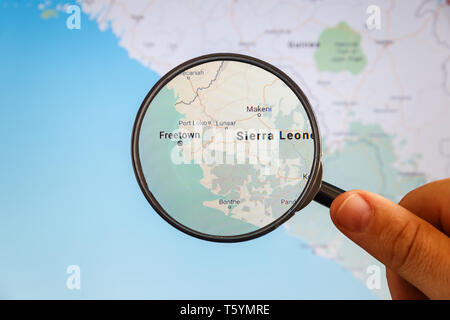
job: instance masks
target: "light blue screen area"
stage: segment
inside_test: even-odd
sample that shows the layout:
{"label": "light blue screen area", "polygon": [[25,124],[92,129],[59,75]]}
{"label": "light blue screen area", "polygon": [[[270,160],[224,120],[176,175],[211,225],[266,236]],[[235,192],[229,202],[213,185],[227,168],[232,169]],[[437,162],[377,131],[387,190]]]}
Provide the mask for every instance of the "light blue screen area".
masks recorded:
{"label": "light blue screen area", "polygon": [[165,211],[179,223],[196,231],[215,236],[232,236],[244,234],[257,230],[257,226],[227,216],[220,210],[204,206],[203,202],[221,198],[210,191],[200,183],[203,173],[199,164],[192,163],[188,164],[173,164],[171,157],[172,151],[178,141],[159,139],[159,131],[173,132],[178,129],[178,121],[184,116],[175,109],[176,98],[173,90],[163,87],[155,96],[147,110],[142,122],[139,138],[139,160],[145,178],[145,182],[152,194]]}
{"label": "light blue screen area", "polygon": [[[64,13],[57,18],[41,20],[35,2],[19,1],[17,7],[0,5],[0,126],[1,165],[0,176],[0,298],[53,298],[66,299],[89,298],[147,298],[151,299],[190,298],[258,299],[331,298],[373,298],[372,293],[358,280],[334,262],[316,256],[307,249],[302,249],[304,242],[288,235],[282,227],[259,239],[237,244],[219,244],[198,240],[182,233],[170,226],[153,211],[140,190],[133,173],[130,152],[131,131],[138,107],[159,76],[128,57],[110,31],[100,33],[96,23],[82,15],[82,30],[66,30]],[[70,265],[79,265],[81,269],[81,290],[66,289],[66,268]]]}

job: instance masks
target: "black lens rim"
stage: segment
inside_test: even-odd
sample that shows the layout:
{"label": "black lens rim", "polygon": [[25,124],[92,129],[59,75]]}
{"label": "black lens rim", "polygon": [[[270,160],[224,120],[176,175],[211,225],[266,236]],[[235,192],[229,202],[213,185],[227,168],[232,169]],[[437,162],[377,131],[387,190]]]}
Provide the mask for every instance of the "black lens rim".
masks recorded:
{"label": "black lens rim", "polygon": [[[319,128],[313,110],[309,101],[303,92],[289,76],[279,69],[272,65],[259,59],[245,55],[230,53],[215,53],[197,57],[177,66],[171,70],[158,81],[152,88],[144,99],[140,107],[135,120],[132,133],[131,148],[132,163],[136,178],[141,189],[146,199],[157,213],[167,222],[177,229],[191,236],[204,240],[215,242],[223,242],[227,243],[247,241],[264,235],[274,230],[289,219],[295,214],[297,208],[302,208],[307,205],[306,201],[310,203],[311,195],[314,190],[315,184],[320,183],[321,152],[320,135]],[[309,119],[314,136],[314,158],[309,178],[304,189],[298,198],[288,211],[271,223],[254,231],[240,235],[226,236],[213,235],[200,232],[190,228],[182,224],[172,217],[159,203],[151,192],[146,181],[142,168],[139,155],[139,138],[142,122],[147,110],[153,99],[165,85],[182,72],[199,65],[214,61],[234,61],[246,63],[259,67],[273,74],[284,82],[296,95],[303,105]]]}

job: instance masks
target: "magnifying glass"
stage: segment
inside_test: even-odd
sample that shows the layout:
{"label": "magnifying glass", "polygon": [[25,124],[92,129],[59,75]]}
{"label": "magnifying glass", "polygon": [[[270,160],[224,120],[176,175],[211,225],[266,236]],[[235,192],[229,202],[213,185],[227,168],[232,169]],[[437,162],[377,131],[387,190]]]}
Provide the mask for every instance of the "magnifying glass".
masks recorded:
{"label": "magnifying glass", "polygon": [[136,118],[132,136],[132,162],[139,186],[150,204],[159,215],[174,227],[192,236],[206,240],[220,242],[233,242],[249,240],[266,234],[281,225],[313,200],[328,207],[337,196],[344,191],[322,180],[321,149],[319,128],[310,103],[301,89],[281,70],[263,61],[249,56],[228,53],[206,55],[192,59],[172,69],[155,84],[143,101]]}

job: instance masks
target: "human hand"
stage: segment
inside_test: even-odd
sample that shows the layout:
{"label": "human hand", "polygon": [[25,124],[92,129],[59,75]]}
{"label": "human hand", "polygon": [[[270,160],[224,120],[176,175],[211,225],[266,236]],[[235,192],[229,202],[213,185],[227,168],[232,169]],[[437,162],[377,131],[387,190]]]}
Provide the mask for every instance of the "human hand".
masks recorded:
{"label": "human hand", "polygon": [[361,190],[354,190],[346,192],[335,199],[330,208],[331,217],[337,228],[349,238],[381,262],[386,265],[388,285],[393,299],[450,299],[450,179],[444,179],[424,185],[410,192],[400,201],[399,205],[376,194]]}

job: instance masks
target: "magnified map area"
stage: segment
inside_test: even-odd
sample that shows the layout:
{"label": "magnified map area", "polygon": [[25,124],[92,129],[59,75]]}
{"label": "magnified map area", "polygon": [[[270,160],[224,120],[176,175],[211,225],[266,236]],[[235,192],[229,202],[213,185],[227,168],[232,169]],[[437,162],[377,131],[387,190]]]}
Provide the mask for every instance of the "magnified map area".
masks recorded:
{"label": "magnified map area", "polygon": [[141,125],[139,141],[139,156],[144,177],[151,193],[163,209],[172,217],[183,225],[200,232],[212,235],[231,236],[252,232],[269,224],[289,210],[300,196],[308,180],[314,157],[314,137],[307,113],[297,95],[279,78],[272,73],[252,64],[229,60],[218,60],[197,65],[179,73],[159,89],[148,106]]}

